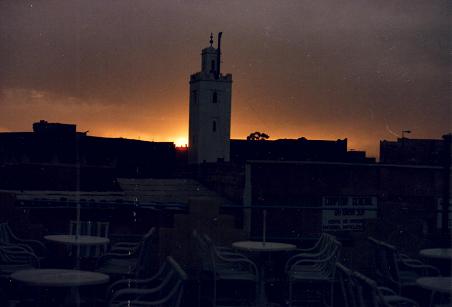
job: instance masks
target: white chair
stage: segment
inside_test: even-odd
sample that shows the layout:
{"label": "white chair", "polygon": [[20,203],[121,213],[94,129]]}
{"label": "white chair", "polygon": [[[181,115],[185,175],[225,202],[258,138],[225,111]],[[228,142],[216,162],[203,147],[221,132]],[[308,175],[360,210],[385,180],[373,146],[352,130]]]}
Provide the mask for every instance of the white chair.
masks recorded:
{"label": "white chair", "polygon": [[345,307],[360,307],[364,306],[369,307],[418,307],[418,304],[414,301],[398,295],[391,289],[384,287],[378,286],[376,282],[357,272],[354,272],[343,265],[337,262],[337,272],[336,276],[341,288]]}
{"label": "white chair", "polygon": [[[212,282],[212,294],[210,298],[210,303],[214,306],[222,305],[226,303],[232,305],[253,304],[257,298],[258,292],[258,283],[259,279],[257,267],[254,262],[242,254],[233,252],[232,250],[221,248],[217,248],[212,241],[207,235],[200,235],[195,231],[193,235],[197,243],[200,254],[203,272],[205,272],[206,280]],[[229,292],[223,291],[225,286],[228,290],[239,290],[244,287],[248,288],[251,286],[253,289],[253,297],[236,297]]]}
{"label": "white chair", "polygon": [[20,246],[32,253],[36,255],[40,259],[45,258],[47,254],[47,250],[45,246],[42,242],[36,240],[24,239],[20,238],[14,234],[10,227],[8,223],[0,223],[0,244],[6,245],[11,244]]}
{"label": "white chair", "polygon": [[373,255],[372,259],[376,277],[378,282],[394,290],[400,294],[404,288],[416,286],[416,279],[420,277],[429,276],[439,276],[440,274],[439,270],[433,266],[424,264],[419,260],[400,255],[395,247],[382,241],[377,240],[371,237],[367,237],[373,248]]}
{"label": "white chair", "polygon": [[122,277],[135,277],[140,278],[148,277],[152,268],[152,263],[151,259],[153,238],[156,231],[153,226],[142,238],[142,239],[136,248],[131,251],[126,252],[124,251],[119,252],[115,250],[105,254],[98,259],[97,266],[97,271],[111,275],[114,275]]}
{"label": "white chair", "polygon": [[295,288],[300,284],[307,285],[315,285],[316,287],[329,286],[329,291],[328,295],[322,295],[322,299],[325,297],[329,297],[329,306],[333,307],[334,301],[334,286],[336,267],[336,263],[339,259],[341,247],[341,243],[335,240],[333,240],[327,244],[324,250],[320,253],[315,253],[311,258],[305,254],[301,257],[295,259],[291,257],[286,264],[286,273],[288,277],[289,295],[288,300],[289,306],[292,306],[298,302],[303,300],[296,297],[295,294],[297,292]]}
{"label": "white chair", "polygon": [[[101,237],[108,238],[109,234],[109,222],[104,222],[82,221],[76,222],[78,221],[70,221],[69,231],[70,235],[79,235],[96,236]],[[86,258],[95,258],[100,256],[106,252],[108,248],[108,244],[103,246],[80,246],[79,256]],[[73,252],[71,249],[71,255]]]}
{"label": "white chair", "polygon": [[351,281],[356,290],[357,304],[356,306],[377,307],[419,307],[418,303],[405,297],[400,296],[391,290],[387,288],[381,289],[383,288],[378,287],[376,282],[361,274],[357,272],[354,272]]}
{"label": "white chair", "polygon": [[2,244],[0,247],[0,277],[8,277],[16,271],[26,269],[39,268],[40,264],[38,257],[34,253],[27,249],[21,246],[9,244],[7,245]]}
{"label": "white chair", "polygon": [[109,288],[107,298],[109,307],[113,307],[154,306],[179,307],[182,300],[184,285],[187,279],[186,273],[172,257],[167,257],[165,264],[160,269],[153,277],[146,279],[132,279],[122,280],[115,283]]}
{"label": "white chair", "polygon": [[342,293],[343,303],[344,307],[359,307],[357,304],[357,294],[353,282],[353,276],[352,278],[353,273],[351,270],[340,263],[337,263],[336,266],[337,269],[336,276],[338,282]]}
{"label": "white chair", "polygon": [[286,263],[285,268],[286,273],[290,266],[298,260],[305,259],[320,259],[325,257],[329,253],[331,249],[335,245],[331,244],[335,241],[335,237],[326,233],[322,233],[319,239],[313,247],[309,248],[301,249],[299,248],[295,250],[296,254],[289,258]]}

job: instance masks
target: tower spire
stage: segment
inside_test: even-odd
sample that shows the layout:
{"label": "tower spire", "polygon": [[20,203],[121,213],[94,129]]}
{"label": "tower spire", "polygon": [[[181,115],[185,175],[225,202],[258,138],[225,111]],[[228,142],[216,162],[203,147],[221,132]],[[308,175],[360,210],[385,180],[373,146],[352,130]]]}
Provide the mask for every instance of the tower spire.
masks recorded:
{"label": "tower spire", "polygon": [[215,79],[218,79],[220,75],[221,56],[221,42],[222,32],[219,32],[218,34],[218,38],[217,45],[218,43],[217,52],[217,65],[215,75]]}
{"label": "tower spire", "polygon": [[210,46],[211,48],[213,44],[213,34],[211,31],[210,38],[210,42],[209,40]]}

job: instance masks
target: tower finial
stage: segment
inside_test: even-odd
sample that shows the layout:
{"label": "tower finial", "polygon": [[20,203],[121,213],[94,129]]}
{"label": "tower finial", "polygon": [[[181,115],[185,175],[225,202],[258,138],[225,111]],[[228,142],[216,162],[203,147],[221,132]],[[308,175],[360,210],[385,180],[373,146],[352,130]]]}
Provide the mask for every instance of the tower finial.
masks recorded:
{"label": "tower finial", "polygon": [[218,34],[218,38],[217,42],[218,46],[216,51],[217,53],[217,67],[215,74],[215,78],[218,79],[220,75],[221,56],[221,42],[222,32],[219,32]]}
{"label": "tower finial", "polygon": [[211,48],[213,44],[213,34],[211,31],[210,38],[210,42],[209,40],[210,46]]}

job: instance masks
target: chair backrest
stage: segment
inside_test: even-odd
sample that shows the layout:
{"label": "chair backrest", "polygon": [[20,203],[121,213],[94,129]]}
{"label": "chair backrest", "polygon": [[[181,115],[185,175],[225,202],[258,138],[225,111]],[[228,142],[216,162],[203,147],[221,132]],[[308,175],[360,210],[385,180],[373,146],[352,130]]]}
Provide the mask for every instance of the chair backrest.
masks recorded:
{"label": "chair backrest", "polygon": [[93,231],[94,225],[93,227],[94,222],[90,221],[79,221],[79,222],[72,220],[71,219],[69,227],[69,231],[70,235],[94,235]]}
{"label": "chair backrest", "polygon": [[327,233],[322,233],[316,245],[319,252],[323,250],[328,247],[329,243],[330,243],[336,238],[334,236]]}
{"label": "chair backrest", "polygon": [[153,238],[156,231],[155,227],[152,227],[142,238],[139,244],[138,249],[138,255],[136,264],[135,273],[136,277],[148,277],[150,273],[152,267],[152,263],[151,259]]}
{"label": "chair backrest", "polygon": [[3,243],[10,243],[10,241],[9,232],[7,227],[8,227],[7,223],[0,223],[0,242]]}
{"label": "chair backrest", "polygon": [[[385,302],[383,297],[378,288],[378,284],[373,280],[369,278],[358,272],[354,272],[352,276],[353,284],[357,289],[356,294],[357,292],[357,300],[358,306],[375,307],[389,307],[393,306]],[[410,303],[408,306],[417,306]],[[402,303],[403,306],[407,306],[406,305]]]}
{"label": "chair backrest", "polygon": [[[336,263],[339,261],[342,244],[333,237],[327,239],[327,242],[323,249],[322,253],[316,253],[316,257],[314,259],[318,261],[317,265],[318,269],[322,270],[324,276],[325,276],[332,280],[334,279],[336,270]],[[298,263],[305,261],[306,258],[301,257],[299,258],[295,254],[286,264],[286,271],[298,271]]]}
{"label": "chair backrest", "polygon": [[[70,220],[69,231],[70,235],[83,235],[98,236],[108,238],[109,234],[109,222],[105,222],[83,221],[76,222],[78,221]],[[80,256],[85,257],[98,257],[102,255],[106,251],[108,246],[107,245],[103,246],[80,246]]]}
{"label": "chair backrest", "polygon": [[0,264],[5,265],[11,265],[30,264],[35,267],[39,267],[39,260],[36,255],[27,250],[20,246],[15,245],[15,246],[0,246]]}
{"label": "chair backrest", "polygon": [[109,227],[110,223],[108,222],[102,222],[98,221],[95,225],[95,230],[93,231],[96,236],[103,237],[107,237],[108,239],[109,233]]}
{"label": "chair backrest", "polygon": [[386,278],[387,274],[387,268],[386,253],[384,249],[382,248],[381,243],[380,241],[372,237],[368,237],[368,240],[371,245],[372,253],[371,259],[372,265],[374,272],[375,277],[379,282],[383,283]]}
{"label": "chair backrest", "polygon": [[0,223],[0,242],[7,243],[16,243],[20,240],[19,239],[13,232],[8,223],[9,222],[4,222],[6,223]]}
{"label": "chair backrest", "polygon": [[225,261],[224,258],[219,256],[220,253],[212,240],[207,234],[203,234],[201,237],[207,249],[208,263],[207,262],[208,268],[208,269],[216,275],[217,269],[217,265],[223,263],[224,265]]}
{"label": "chair backrest", "polygon": [[344,305],[346,307],[358,307],[356,299],[357,299],[356,286],[352,277],[353,273],[349,268],[338,262],[336,265],[336,276],[340,286],[342,292]]}
{"label": "chair backrest", "polygon": [[[107,238],[109,237],[109,222],[102,222],[98,221],[100,222],[96,222],[94,231],[92,232],[97,236]],[[107,244],[103,246],[96,246],[94,250],[94,254],[95,258],[100,256],[106,252],[108,248],[108,244]]]}
{"label": "chair backrest", "polygon": [[216,253],[214,244],[210,237],[204,234],[201,237],[201,242],[203,242],[205,246],[207,259],[206,260],[207,270],[215,274],[216,274]]}
{"label": "chair backrest", "polygon": [[396,291],[400,291],[400,281],[398,261],[398,254],[397,249],[393,246],[381,241],[375,239],[369,236],[368,240],[372,244],[373,248],[373,265],[375,272],[375,276],[379,282],[387,286],[396,290]]}
{"label": "chair backrest", "polygon": [[197,252],[200,259],[201,265],[201,271],[210,271],[212,270],[212,266],[213,264],[211,260],[211,256],[208,243],[205,240],[202,235],[197,232],[197,230],[193,230],[192,235],[194,239],[196,246]]}
{"label": "chair backrest", "polygon": [[400,279],[398,259],[399,259],[398,253],[397,249],[393,246],[384,242],[381,242],[381,246],[384,251],[384,258],[386,263],[387,273],[386,280],[389,284],[394,283],[397,288],[397,291],[400,291],[401,282]]}
{"label": "chair backrest", "polygon": [[322,257],[329,254],[329,253],[334,245],[335,237],[331,235],[326,233],[322,233],[319,239],[316,243],[314,247],[312,247],[310,252],[308,253],[312,253],[318,255],[318,257]]}
{"label": "chair backrest", "polygon": [[[76,222],[78,221],[71,220],[69,226],[69,234],[72,235],[93,235],[92,230],[93,226],[93,222],[91,221],[82,221]],[[78,246],[79,250],[79,256],[82,257],[90,257],[94,247],[88,246]]]}
{"label": "chair backrest", "polygon": [[[110,297],[109,302],[109,306],[152,306],[179,307],[182,301],[183,291],[187,277],[186,273],[174,259],[170,256],[168,256],[165,262],[156,275],[151,278],[154,283],[150,284],[143,288],[129,288],[126,290],[119,290]],[[126,297],[122,295],[125,291],[129,292]],[[141,278],[141,282],[146,281]]]}
{"label": "chair backrest", "polygon": [[187,276],[185,272],[175,260],[171,256],[167,256],[167,261],[173,273],[171,281],[168,283],[167,290],[168,290],[167,295],[163,300],[166,300],[168,303],[164,306],[178,307],[180,306],[182,299],[184,286],[187,280]]}
{"label": "chair backrest", "polygon": [[330,278],[333,279],[335,278],[336,269],[336,265],[340,258],[340,256],[342,245],[339,241],[338,241],[334,239],[333,240],[330,244],[328,251],[329,256],[326,259],[327,264],[326,271],[329,275]]}

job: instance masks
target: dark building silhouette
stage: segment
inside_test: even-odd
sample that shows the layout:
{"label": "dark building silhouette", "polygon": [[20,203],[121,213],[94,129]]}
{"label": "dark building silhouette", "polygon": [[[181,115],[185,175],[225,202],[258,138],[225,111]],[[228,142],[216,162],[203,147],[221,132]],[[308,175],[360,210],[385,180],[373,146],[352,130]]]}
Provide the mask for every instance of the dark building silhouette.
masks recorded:
{"label": "dark building silhouette", "polygon": [[[42,121],[33,124],[33,132],[14,132],[0,133],[0,189],[33,190],[58,190],[113,191],[118,189],[117,178],[165,178],[194,177],[193,168],[188,166],[188,148],[176,149],[172,142],[153,142],[116,138],[109,138],[90,136],[85,132],[77,132],[75,124],[50,123]],[[347,139],[334,141],[324,140],[309,140],[301,138],[299,139],[264,140],[231,140],[230,144],[231,160],[233,164],[242,165],[251,160],[278,161],[312,161],[366,163],[376,162],[373,158],[366,157],[365,152],[355,151],[347,151]]]}
{"label": "dark building silhouette", "polygon": [[33,123],[33,132],[41,136],[50,136],[59,137],[57,136],[66,137],[75,137],[76,135],[76,125],[72,124],[52,123],[50,123],[44,120],[35,123]]}
{"label": "dark building silhouette", "polygon": [[[250,206],[268,208],[269,230],[275,238],[290,234],[296,237],[306,232],[321,232],[362,231],[365,222],[378,222],[377,218],[394,223],[394,225],[384,225],[390,233],[396,224],[415,219],[424,224],[424,231],[434,232],[438,230],[440,213],[435,211],[442,196],[443,184],[441,167],[431,166],[371,164],[325,162],[261,161],[248,161],[244,176],[243,204]],[[262,215],[260,210],[255,210],[244,218],[252,236],[259,237],[262,229]],[[370,209],[366,211],[358,210],[359,206]],[[327,208],[335,210],[317,210]],[[278,209],[285,206],[284,210]]]}
{"label": "dark building silhouette", "polygon": [[5,133],[0,133],[0,188],[9,189],[30,189],[35,190],[44,189],[67,190],[113,190],[117,188],[116,178],[143,177],[164,178],[174,176],[176,155],[175,145],[171,142],[151,142],[125,139],[121,138],[106,138],[89,136],[85,133],[76,132],[76,125],[53,123],[41,121],[33,125],[33,132]]}
{"label": "dark building silhouette", "polygon": [[340,162],[374,163],[376,159],[367,157],[364,151],[347,151],[347,139],[334,141],[326,140],[309,140],[305,138],[297,139],[260,140],[231,140],[231,160],[238,163],[242,163],[248,160],[263,160],[286,161],[317,161]]}
{"label": "dark building silhouette", "polygon": [[442,165],[443,162],[444,140],[440,139],[420,139],[398,138],[397,141],[388,141],[386,140],[380,141],[380,162],[388,164],[401,164],[424,165]]}

